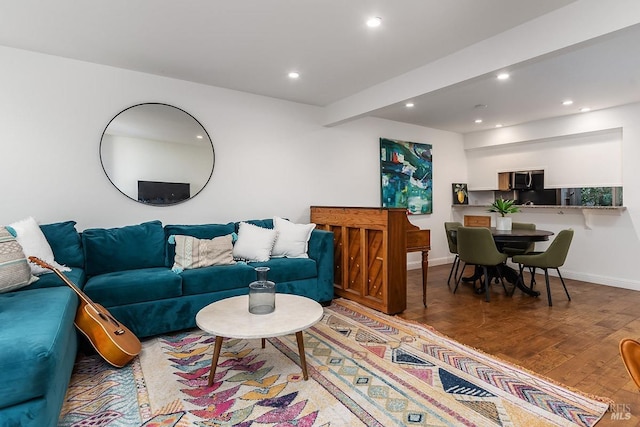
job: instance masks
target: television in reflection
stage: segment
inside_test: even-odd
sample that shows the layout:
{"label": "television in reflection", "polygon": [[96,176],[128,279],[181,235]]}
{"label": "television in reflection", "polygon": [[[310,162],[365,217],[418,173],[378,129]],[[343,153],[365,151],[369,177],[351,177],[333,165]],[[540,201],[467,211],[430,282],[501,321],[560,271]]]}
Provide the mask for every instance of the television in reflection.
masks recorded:
{"label": "television in reflection", "polygon": [[190,184],[188,183],[165,182],[153,181],[142,181],[138,180],[138,201],[153,205],[163,205],[179,203],[190,198]]}

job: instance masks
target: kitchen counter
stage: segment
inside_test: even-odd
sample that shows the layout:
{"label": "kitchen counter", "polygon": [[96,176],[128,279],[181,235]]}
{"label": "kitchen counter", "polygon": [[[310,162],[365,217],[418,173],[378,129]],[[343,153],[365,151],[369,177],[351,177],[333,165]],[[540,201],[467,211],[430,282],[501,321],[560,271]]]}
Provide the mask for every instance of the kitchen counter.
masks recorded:
{"label": "kitchen counter", "polygon": [[[609,210],[626,210],[626,206],[593,206],[571,205],[515,205],[520,209],[580,209]],[[488,208],[492,205],[487,204],[467,205],[462,205],[456,204],[451,206],[454,208]]]}
{"label": "kitchen counter", "polygon": [[[563,215],[565,212],[581,212],[583,217],[585,226],[588,230],[592,228],[592,219],[594,215],[619,215],[628,208],[624,206],[589,206],[567,205],[517,205],[521,212],[534,211],[541,213],[546,212]],[[454,210],[469,208],[480,208],[487,211],[491,205],[487,204],[477,204],[473,205],[451,205]]]}

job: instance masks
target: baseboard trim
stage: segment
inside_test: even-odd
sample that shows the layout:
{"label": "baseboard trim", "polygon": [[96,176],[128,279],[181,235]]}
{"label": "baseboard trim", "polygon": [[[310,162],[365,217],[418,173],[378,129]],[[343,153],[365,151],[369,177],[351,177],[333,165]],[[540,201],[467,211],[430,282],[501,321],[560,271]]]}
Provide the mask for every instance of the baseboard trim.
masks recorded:
{"label": "baseboard trim", "polygon": [[[563,278],[582,281],[597,284],[614,287],[640,291],[640,281],[591,274],[575,271],[565,269],[561,267],[561,273]],[[454,256],[429,259],[429,266],[436,266],[446,264],[450,264],[454,261]],[[407,262],[407,270],[421,269],[422,265],[420,261]],[[549,270],[549,275],[557,277],[557,272],[554,270]],[[517,264],[510,264],[511,266],[517,269]]]}
{"label": "baseboard trim", "polygon": [[[590,274],[567,270],[561,268],[561,273],[564,279],[565,278],[598,284],[615,287],[633,290],[640,291],[640,281],[636,281]],[[554,270],[552,275],[557,276],[556,272]],[[551,269],[548,273],[552,274]]]}
{"label": "baseboard trim", "polygon": [[[451,264],[454,260],[454,256],[449,257],[437,258],[429,258],[429,266],[436,266],[446,264]],[[407,261],[407,270],[422,269],[422,261]]]}

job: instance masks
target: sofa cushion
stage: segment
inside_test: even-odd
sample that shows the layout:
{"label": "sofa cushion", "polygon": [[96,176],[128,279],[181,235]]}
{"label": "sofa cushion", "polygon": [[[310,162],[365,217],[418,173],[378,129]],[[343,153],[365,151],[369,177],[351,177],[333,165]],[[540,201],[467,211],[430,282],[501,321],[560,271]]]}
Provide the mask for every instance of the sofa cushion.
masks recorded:
{"label": "sofa cushion", "polygon": [[[171,235],[182,235],[191,236],[200,239],[213,239],[213,238],[230,234],[236,231],[234,223],[229,223],[225,224],[209,224],[187,225],[167,225],[164,227],[165,243]],[[175,246],[170,244],[166,247],[166,255],[165,266],[171,268],[175,261]]]}
{"label": "sofa cushion", "polygon": [[108,229],[96,228],[84,230],[82,234],[82,243],[85,259],[85,271],[88,276],[92,276],[112,272],[165,266],[165,235],[160,221],[149,221],[141,224]]}
{"label": "sofa cushion", "polygon": [[90,277],[85,284],[84,291],[93,301],[106,307],[123,305],[182,296],[181,276],[164,267],[151,268],[112,272]]}
{"label": "sofa cushion", "polygon": [[249,223],[263,228],[274,228],[273,219],[254,219],[252,220],[243,221],[237,222],[235,224],[235,231],[238,232],[239,230],[240,224],[243,222]]}
{"label": "sofa cushion", "polygon": [[[36,281],[24,288],[24,290],[45,288],[63,286],[68,286],[55,274],[46,274],[38,276],[38,281]],[[82,289],[86,280],[86,276],[82,268],[74,267],[69,271],[63,273],[67,278],[69,280],[80,289]]]}
{"label": "sofa cushion", "polygon": [[252,268],[254,267],[265,266],[271,268],[267,274],[267,279],[276,283],[281,283],[312,278],[316,278],[318,274],[317,269],[317,264],[315,260],[308,258],[273,258],[266,262],[253,262],[249,264]]}
{"label": "sofa cushion", "polygon": [[0,355],[0,408],[44,396],[56,372],[60,360],[75,334],[73,323],[78,303],[77,297],[69,287],[57,287],[53,288],[4,293],[0,295],[0,346],[1,350]]}
{"label": "sofa cushion", "polygon": [[71,267],[84,267],[84,256],[81,244],[81,238],[75,227],[76,223],[75,221],[62,222],[40,225],[40,228],[51,247],[56,261],[61,264]]}
{"label": "sofa cushion", "polygon": [[239,263],[232,265],[204,267],[199,269],[185,270],[181,273],[183,294],[188,295],[202,294],[240,288],[248,288],[248,284],[256,280],[256,273],[254,268],[243,263]]}

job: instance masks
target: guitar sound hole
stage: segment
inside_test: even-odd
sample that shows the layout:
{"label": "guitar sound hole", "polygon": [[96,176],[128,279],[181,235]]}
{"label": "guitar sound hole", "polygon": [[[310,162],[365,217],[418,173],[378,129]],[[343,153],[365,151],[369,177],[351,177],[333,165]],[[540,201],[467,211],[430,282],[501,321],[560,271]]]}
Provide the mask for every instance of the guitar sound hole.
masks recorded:
{"label": "guitar sound hole", "polygon": [[101,312],[98,313],[101,319],[106,322],[110,322],[114,324],[117,327],[121,326],[120,325],[114,318]]}

